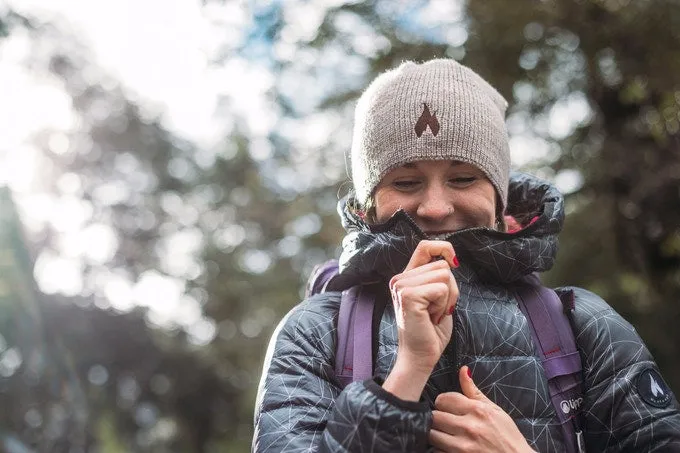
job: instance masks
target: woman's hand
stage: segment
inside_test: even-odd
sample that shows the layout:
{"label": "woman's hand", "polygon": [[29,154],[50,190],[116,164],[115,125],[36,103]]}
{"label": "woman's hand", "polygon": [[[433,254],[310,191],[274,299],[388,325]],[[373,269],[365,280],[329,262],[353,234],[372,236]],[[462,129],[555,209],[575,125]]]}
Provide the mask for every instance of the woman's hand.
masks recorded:
{"label": "woman's hand", "polygon": [[463,393],[451,392],[440,394],[437,398],[433,415],[433,423],[429,438],[431,445],[441,452],[533,452],[510,416],[490,400],[477,388],[469,374],[468,366],[463,366],[458,374]]}
{"label": "woman's hand", "polygon": [[395,365],[383,385],[384,388],[402,399],[417,401],[434,367],[451,338],[453,326],[452,316],[459,294],[456,282],[450,269],[458,266],[453,247],[449,242],[440,241],[423,240],[418,245],[404,271],[391,279],[390,286],[398,330],[398,350]]}

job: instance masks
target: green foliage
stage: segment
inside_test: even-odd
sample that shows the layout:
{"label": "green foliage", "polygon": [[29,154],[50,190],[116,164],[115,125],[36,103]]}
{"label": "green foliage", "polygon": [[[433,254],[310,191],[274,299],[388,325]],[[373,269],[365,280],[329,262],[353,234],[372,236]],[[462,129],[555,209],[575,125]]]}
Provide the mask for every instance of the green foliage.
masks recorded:
{"label": "green foliage", "polygon": [[[256,158],[262,138],[254,139],[243,120],[229,117],[236,125],[217,150],[206,150],[173,135],[157,117],[129,99],[125,90],[90,63],[88,51],[52,29],[46,36],[69,42],[69,52],[56,50],[45,65],[69,94],[82,127],[69,138],[69,150],[61,155],[49,151],[49,130],[35,139],[53,163],[51,193],[57,198],[73,194],[92,212],[87,224],[106,225],[116,234],[117,250],[108,262],[85,261],[83,271],[88,292],[77,299],[38,295],[31,280],[31,259],[40,249],[60,252],[59,232],[48,227],[29,238],[30,253],[4,233],[21,230],[16,221],[4,217],[0,253],[0,335],[20,349],[24,361],[10,376],[0,375],[0,397],[5,409],[0,427],[40,451],[53,451],[75,437],[82,446],[111,451],[244,451],[248,448],[256,386],[269,336],[284,313],[300,299],[301,285],[311,266],[335,254],[342,234],[335,212],[336,195],[345,191],[343,153],[349,146],[353,102],[371,78],[405,59],[456,58],[480,72],[510,100],[509,121],[513,139],[523,138],[528,170],[556,179],[574,170],[583,180],[567,194],[568,215],[557,266],[544,278],[550,284],[583,286],[602,296],[636,326],[658,361],[671,387],[680,390],[680,332],[674,327],[680,317],[680,146],[680,85],[680,7],[675,1],[531,1],[521,8],[506,0],[470,1],[456,8],[455,2],[377,0],[354,3],[286,1],[253,6],[254,23],[240,49],[240,56],[277,74],[269,95],[275,102],[278,119],[266,139],[273,149],[269,159]],[[152,273],[179,281],[186,296],[199,308],[201,323],[159,320],[148,309],[120,310],[111,304],[100,282],[114,274],[134,284]],[[331,125],[310,153],[300,148],[295,131],[316,132],[305,120]],[[178,260],[177,238],[195,238],[196,250],[187,260]],[[55,414],[68,414],[50,439],[39,437]],[[40,335],[19,340],[20,331],[12,324],[22,317]],[[313,6],[317,24],[306,31],[299,28],[300,15]],[[67,194],[58,179],[65,174],[77,182],[75,192]],[[35,372],[26,359],[34,349],[45,365]],[[27,398],[26,377],[34,374],[33,398]],[[7,17],[0,17],[0,36],[11,31]],[[0,214],[11,212],[5,203]]]}

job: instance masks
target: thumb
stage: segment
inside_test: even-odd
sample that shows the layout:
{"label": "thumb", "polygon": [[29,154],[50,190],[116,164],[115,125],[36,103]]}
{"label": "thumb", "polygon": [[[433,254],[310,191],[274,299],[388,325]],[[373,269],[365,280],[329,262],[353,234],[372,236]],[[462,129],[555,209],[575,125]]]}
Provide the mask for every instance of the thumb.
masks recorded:
{"label": "thumb", "polygon": [[489,401],[487,397],[481,392],[475,384],[472,378],[472,374],[470,368],[467,366],[462,366],[459,372],[459,379],[461,386],[462,391],[465,396],[471,399],[482,401]]}

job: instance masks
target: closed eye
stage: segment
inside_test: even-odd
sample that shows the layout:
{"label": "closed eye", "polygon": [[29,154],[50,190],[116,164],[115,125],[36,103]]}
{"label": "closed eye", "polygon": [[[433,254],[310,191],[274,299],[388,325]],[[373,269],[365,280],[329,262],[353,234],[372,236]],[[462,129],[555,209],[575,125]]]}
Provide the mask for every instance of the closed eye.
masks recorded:
{"label": "closed eye", "polygon": [[463,176],[459,177],[451,178],[449,181],[453,184],[460,187],[465,187],[470,185],[475,182],[478,178],[475,176],[468,176],[462,177]]}
{"label": "closed eye", "polygon": [[392,185],[397,189],[403,191],[405,191],[414,189],[418,187],[420,183],[420,181],[416,180],[397,180],[392,182]]}

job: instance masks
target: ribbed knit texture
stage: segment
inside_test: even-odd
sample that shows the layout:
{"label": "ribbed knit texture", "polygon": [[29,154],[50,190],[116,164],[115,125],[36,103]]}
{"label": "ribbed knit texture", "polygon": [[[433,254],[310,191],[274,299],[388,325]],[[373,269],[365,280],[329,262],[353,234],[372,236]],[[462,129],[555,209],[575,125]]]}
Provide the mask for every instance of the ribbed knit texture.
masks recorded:
{"label": "ribbed knit texture", "polygon": [[[496,189],[504,210],[506,205],[510,164],[508,137],[504,119],[507,103],[499,93],[475,72],[453,60],[438,59],[422,63],[406,62],[394,69],[381,74],[364,92],[357,103],[355,114],[354,133],[351,152],[351,173],[357,200],[363,205],[380,181],[391,170],[410,162],[421,160],[455,160],[475,165],[484,172]],[[425,105],[440,127],[435,137],[431,121],[424,130],[420,126],[419,137],[415,126],[424,114]]]}

